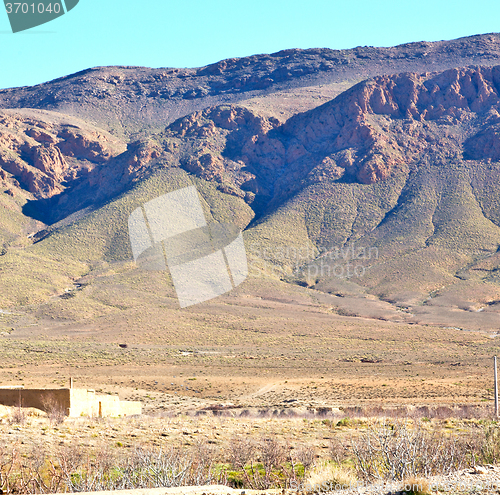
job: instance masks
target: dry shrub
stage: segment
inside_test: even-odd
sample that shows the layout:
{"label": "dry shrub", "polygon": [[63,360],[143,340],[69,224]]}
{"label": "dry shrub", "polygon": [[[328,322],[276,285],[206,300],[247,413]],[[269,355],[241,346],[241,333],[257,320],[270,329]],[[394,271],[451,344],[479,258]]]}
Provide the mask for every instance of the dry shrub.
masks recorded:
{"label": "dry shrub", "polygon": [[35,444],[28,455],[24,455],[20,453],[16,445],[8,447],[3,447],[0,452],[0,490],[5,493],[17,493],[21,494],[44,493],[55,493],[61,490],[61,477],[56,468],[49,458],[48,454],[43,444]]}
{"label": "dry shrub", "polygon": [[302,464],[305,470],[308,470],[313,464],[316,458],[316,450],[313,446],[307,445],[308,446],[303,446],[297,449],[295,453],[295,456],[298,462]]}
{"label": "dry shrub", "polygon": [[236,437],[230,442],[228,460],[233,467],[240,472],[243,478],[245,486],[252,489],[265,490],[275,487],[282,487],[291,481],[295,482],[297,478],[296,469],[296,458],[291,455],[290,448],[281,443],[274,438],[262,437],[257,441],[252,441],[248,439],[240,437]]}
{"label": "dry shrub", "polygon": [[[262,437],[252,440],[245,437],[234,438],[227,448],[214,446],[202,440],[190,446],[161,448],[146,446],[128,449],[112,448],[108,446],[91,448],[77,443],[44,449],[42,445],[35,445],[31,452],[23,453],[16,444],[0,445],[0,489],[7,493],[25,494],[172,487],[191,485],[227,484],[229,479],[243,489],[289,488],[303,484],[301,463],[305,469],[305,486],[309,485],[311,491],[327,491],[336,485],[345,486],[357,484],[356,478],[366,481],[381,480],[401,481],[428,477],[435,474],[445,474],[475,464],[496,463],[500,461],[500,430],[495,422],[477,424],[469,433],[449,436],[440,432],[429,431],[417,423],[413,425],[400,420],[377,423],[347,443],[342,443],[340,434],[332,442],[330,452],[335,461],[313,464],[316,453],[313,446],[299,445],[294,449],[274,438]],[[346,466],[346,460],[354,464],[357,474]],[[426,485],[422,484],[422,491],[413,493],[425,493]]]}
{"label": "dry shrub", "polygon": [[[244,485],[253,489],[259,487],[259,475],[258,470],[254,467],[253,463],[256,446],[254,442],[249,439],[242,437],[233,437],[229,444],[228,460],[235,470],[241,473]],[[246,469],[248,465],[251,469]]]}
{"label": "dry shrub", "polygon": [[273,471],[278,470],[282,467],[287,457],[287,453],[285,447],[274,438],[262,438],[260,442],[259,448],[261,455],[261,459],[265,473],[261,482],[262,489],[268,489],[272,487],[276,481],[280,482]]}
{"label": "dry shrub", "polygon": [[500,430],[496,424],[491,424],[486,427],[484,434],[484,438],[479,439],[478,444],[474,450],[479,454],[477,459],[482,464],[498,464],[500,461]]}
{"label": "dry shrub", "polygon": [[[215,479],[214,474],[213,467],[217,462],[218,453],[215,448],[208,444],[205,439],[199,439],[194,444],[190,453],[191,463],[192,463],[190,471],[191,481],[196,485],[200,485],[213,483]],[[221,483],[221,479],[217,479],[217,483]]]}
{"label": "dry shrub", "polygon": [[51,393],[48,396],[44,397],[42,403],[43,407],[46,412],[50,422],[50,424],[58,425],[64,422],[66,416],[64,408]]}
{"label": "dry shrub", "polygon": [[352,440],[352,449],[356,466],[360,475],[367,480],[402,480],[412,476],[422,475],[426,477],[436,474],[447,474],[466,467],[470,463],[472,451],[476,451],[477,447],[470,436],[448,436],[440,432],[427,432],[419,422],[414,427],[410,427],[406,421],[384,422],[374,426],[358,438]]}
{"label": "dry shrub", "polygon": [[85,452],[76,444],[69,446],[60,448],[56,454],[56,459],[57,463],[60,467],[64,484],[72,492],[105,490],[111,488],[105,481],[109,467],[113,465],[113,461],[108,450],[106,454],[102,448],[96,450],[95,454],[91,455]]}
{"label": "dry shrub", "polygon": [[354,472],[350,469],[344,466],[331,462],[324,462],[317,465],[309,472],[304,484],[306,493],[327,492],[336,489],[343,489],[356,486],[357,482],[357,478]]}
{"label": "dry shrub", "polygon": [[229,443],[229,451],[228,455],[230,463],[237,469],[243,470],[251,461],[253,457],[255,451],[255,447],[254,443],[250,440],[246,438],[240,437],[233,437]]}
{"label": "dry shrub", "polygon": [[7,445],[2,445],[0,448],[0,490],[4,493],[9,493],[11,490],[10,483],[11,473],[14,467],[13,456],[12,450],[8,449]]}
{"label": "dry shrub", "polygon": [[285,447],[279,442],[275,438],[271,437],[272,438],[262,438],[259,444],[259,449],[261,453],[261,458],[264,468],[267,472],[271,472],[273,469],[278,468],[283,464],[286,458],[287,454]]}
{"label": "dry shrub", "polygon": [[338,464],[340,464],[348,458],[350,454],[349,448],[346,443],[336,436],[330,440],[329,447],[329,453],[332,460]]}
{"label": "dry shrub", "polygon": [[111,490],[152,488],[207,485],[222,481],[212,470],[213,453],[206,445],[199,443],[194,449],[189,452],[179,448],[154,448],[138,447],[124,458],[108,447],[102,447],[93,455],[83,453],[76,447],[61,449],[58,455],[58,461],[64,476],[64,481],[70,492],[81,492]]}
{"label": "dry shrub", "polygon": [[9,424],[14,425],[24,425],[26,422],[27,414],[25,410],[21,405],[16,405],[18,406],[13,407],[9,416]]}

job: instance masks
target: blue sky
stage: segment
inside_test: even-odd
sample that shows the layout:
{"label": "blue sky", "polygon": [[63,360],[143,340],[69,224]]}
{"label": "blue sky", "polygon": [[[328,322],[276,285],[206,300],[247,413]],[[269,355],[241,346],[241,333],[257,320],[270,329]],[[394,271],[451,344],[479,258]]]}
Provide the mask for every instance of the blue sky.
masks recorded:
{"label": "blue sky", "polygon": [[206,65],[227,58],[274,52],[288,48],[327,47],[337,49],[366,45],[389,46],[413,41],[450,39],[476,34],[500,31],[500,1],[462,1],[422,0],[418,2],[359,0],[282,1],[256,0],[249,2],[234,0],[81,0],[74,9],[58,19],[33,29],[15,34],[11,32],[6,13],[0,12],[0,31],[1,55],[0,88],[37,84],[90,67],[108,65],[136,65],[154,67],[194,67]]}

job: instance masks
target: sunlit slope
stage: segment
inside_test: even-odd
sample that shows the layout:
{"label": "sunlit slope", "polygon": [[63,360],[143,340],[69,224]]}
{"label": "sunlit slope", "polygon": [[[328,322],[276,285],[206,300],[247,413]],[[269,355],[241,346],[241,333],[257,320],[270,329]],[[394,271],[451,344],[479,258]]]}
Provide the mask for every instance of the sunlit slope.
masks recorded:
{"label": "sunlit slope", "polygon": [[0,287],[0,298],[3,306],[22,305],[42,302],[46,298],[62,292],[73,285],[73,281],[88,273],[110,263],[130,261],[132,257],[128,228],[128,217],[132,211],[146,202],[159,196],[183,187],[195,184],[202,200],[205,216],[208,222],[234,223],[242,230],[251,220],[253,215],[251,210],[241,199],[219,192],[213,184],[191,176],[181,169],[173,168],[165,168],[138,184],[134,188],[78,220],[64,227],[56,228],[46,237],[32,245],[25,248],[8,250],[6,255],[0,257],[0,268],[2,276]]}

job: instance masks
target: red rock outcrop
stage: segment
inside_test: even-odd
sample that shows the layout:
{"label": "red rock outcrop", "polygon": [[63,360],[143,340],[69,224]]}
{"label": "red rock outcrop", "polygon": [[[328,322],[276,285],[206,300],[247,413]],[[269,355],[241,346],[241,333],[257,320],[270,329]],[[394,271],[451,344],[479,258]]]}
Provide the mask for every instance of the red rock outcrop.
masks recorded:
{"label": "red rock outcrop", "polygon": [[0,168],[5,176],[3,180],[8,182],[15,188],[19,186],[32,193],[35,198],[49,198],[61,193],[65,188],[64,183],[86,174],[98,165],[105,163],[125,149],[125,145],[107,133],[90,127],[71,124],[59,116],[40,112],[28,117],[26,112],[2,111],[0,115]]}
{"label": "red rock outcrop", "polygon": [[47,198],[59,193],[64,189],[54,178],[43,173],[35,167],[31,166],[18,158],[12,158],[1,152],[0,153],[0,167],[10,174],[31,193],[36,197],[41,198]]}
{"label": "red rock outcrop", "polygon": [[438,74],[416,74],[412,73],[393,76],[380,76],[364,84],[364,98],[361,107],[365,113],[385,114],[397,117],[434,120],[447,115],[459,119],[464,110],[477,113],[481,113],[499,104],[500,74],[500,66],[494,67],[476,67],[448,70]]}
{"label": "red rock outcrop", "polygon": [[33,162],[34,167],[56,180],[63,180],[65,171],[66,173],[68,166],[64,157],[59,148],[50,144],[48,146],[40,145],[35,147],[33,150],[34,157]]}
{"label": "red rock outcrop", "polygon": [[[422,127],[424,122],[435,122],[449,124],[460,124],[487,112],[491,115],[500,116],[500,66],[492,67],[475,67],[449,70],[438,74],[418,74],[410,73],[391,76],[380,76],[357,85],[330,102],[309,112],[292,117],[284,126],[284,133],[292,138],[292,148],[301,149],[299,156],[287,151],[287,165],[298,159],[314,160],[314,154],[326,154],[336,161],[337,167],[353,167],[353,160],[345,161],[345,150],[355,150],[356,176],[361,183],[371,183],[388,178],[394,171],[411,163],[423,152],[428,149],[433,137]],[[500,152],[499,132],[489,129],[472,138],[463,146],[470,157],[498,159]],[[415,121],[417,127],[404,130],[405,139],[398,138],[403,120]],[[462,148],[464,139],[456,144]],[[389,119],[382,123],[381,118]],[[464,137],[467,131],[464,126]]]}
{"label": "red rock outcrop", "polygon": [[[256,192],[269,194],[269,184],[273,182],[285,164],[285,147],[279,138],[270,137],[269,132],[277,128],[280,124],[277,119],[260,116],[245,108],[232,106],[221,106],[207,109],[178,120],[166,129],[166,138],[178,140],[179,148],[172,156],[172,161],[178,160],[186,170],[208,180],[219,182],[219,189],[241,197],[247,196],[251,202]],[[257,173],[264,179],[257,180]],[[164,147],[169,151],[169,144]],[[258,163],[258,173],[255,167]],[[247,191],[253,194],[246,195]]]}
{"label": "red rock outcrop", "polygon": [[[500,131],[491,126],[500,122],[500,66],[454,69],[439,73],[408,73],[391,76],[382,76],[360,83],[333,100],[308,112],[296,115],[283,124],[257,115],[246,109],[232,106],[218,107],[195,113],[176,122],[167,128],[167,135],[179,140],[178,154],[185,169],[205,179],[233,184],[234,188],[257,194],[265,194],[277,201],[310,183],[347,177],[367,185],[384,180],[401,171],[405,173],[414,166],[426,155],[433,154],[437,161],[460,157],[462,152],[472,159],[500,159]],[[235,168],[234,163],[244,164]]]}
{"label": "red rock outcrop", "polygon": [[164,152],[156,142],[149,140],[135,142],[130,144],[125,152],[109,160],[102,166],[98,167],[89,174],[87,180],[83,185],[83,189],[87,187],[97,189],[94,193],[100,199],[111,196],[125,186],[144,177],[148,168],[152,162],[164,154]]}
{"label": "red rock outcrop", "polygon": [[454,69],[439,73],[408,73],[391,76],[382,76],[360,83],[324,105],[294,116],[284,123],[274,118],[260,115],[246,108],[229,105],[208,108],[179,119],[153,138],[126,145],[105,132],[93,127],[18,114],[11,111],[0,112],[0,168],[8,173],[4,181],[17,180],[37,198],[50,198],[63,192],[67,183],[80,177],[79,185],[72,189],[73,201],[80,205],[107,198],[150,173],[157,160],[165,166],[179,166],[203,179],[216,182],[221,190],[263,205],[270,202],[278,203],[303,188],[316,182],[344,180],[370,184],[385,180],[397,173],[406,173],[418,166],[423,157],[445,165],[449,159],[500,160],[500,66]]}
{"label": "red rock outcrop", "polygon": [[62,153],[67,156],[79,159],[85,159],[97,163],[102,163],[106,161],[113,155],[107,144],[107,140],[104,135],[97,132],[89,133],[83,133],[79,130],[68,128],[63,128],[58,134],[59,141],[58,146]]}
{"label": "red rock outcrop", "polygon": [[500,129],[498,125],[493,127],[489,127],[479,132],[470,138],[464,143],[465,155],[467,158],[479,160],[482,159],[489,159],[495,161],[500,160]]}
{"label": "red rock outcrop", "polygon": [[222,158],[218,156],[207,153],[200,156],[199,159],[193,158],[188,159],[185,163],[185,169],[206,180],[213,180],[221,182],[224,174],[224,162]]}

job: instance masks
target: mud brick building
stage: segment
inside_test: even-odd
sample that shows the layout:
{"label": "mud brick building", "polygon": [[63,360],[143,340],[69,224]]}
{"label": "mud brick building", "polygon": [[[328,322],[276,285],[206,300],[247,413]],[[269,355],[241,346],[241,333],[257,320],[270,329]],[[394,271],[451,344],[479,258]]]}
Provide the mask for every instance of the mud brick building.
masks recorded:
{"label": "mud brick building", "polygon": [[0,404],[13,407],[19,406],[36,408],[48,412],[52,409],[61,410],[66,416],[73,417],[85,416],[90,417],[113,417],[137,415],[142,414],[142,404],[137,401],[122,401],[116,396],[96,394],[95,390],[73,388],[73,382],[71,378],[69,388],[53,389],[26,389],[22,387],[0,387]]}

